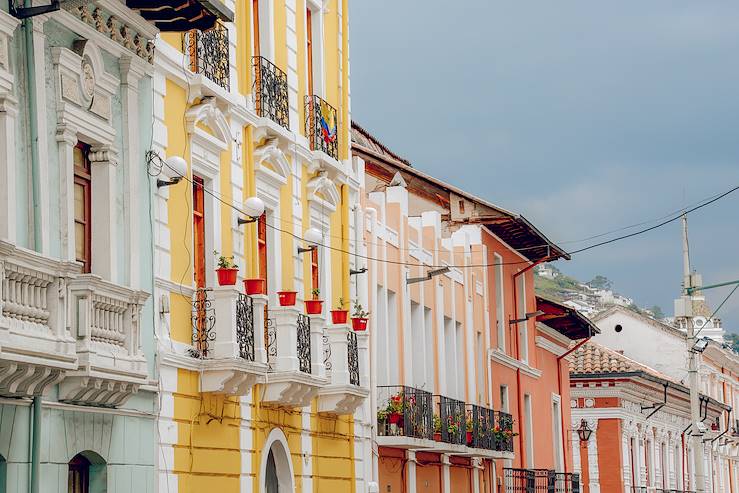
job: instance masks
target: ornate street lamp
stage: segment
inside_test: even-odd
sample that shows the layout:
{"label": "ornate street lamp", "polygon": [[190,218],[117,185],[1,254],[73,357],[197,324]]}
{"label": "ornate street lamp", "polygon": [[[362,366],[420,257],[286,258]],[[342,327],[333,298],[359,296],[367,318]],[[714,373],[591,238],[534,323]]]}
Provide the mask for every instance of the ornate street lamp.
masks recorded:
{"label": "ornate street lamp", "polygon": [[580,441],[584,442],[588,441],[591,435],[593,430],[589,429],[587,422],[583,419],[580,426],[577,430],[578,435],[580,439]]}

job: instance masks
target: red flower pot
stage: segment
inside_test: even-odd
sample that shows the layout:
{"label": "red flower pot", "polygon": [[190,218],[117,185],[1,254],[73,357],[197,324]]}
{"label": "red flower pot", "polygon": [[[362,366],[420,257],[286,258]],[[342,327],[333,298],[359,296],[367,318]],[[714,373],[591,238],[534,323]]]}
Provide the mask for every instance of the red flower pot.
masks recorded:
{"label": "red flower pot", "polygon": [[293,291],[278,291],[278,298],[280,306],[294,306],[296,302],[296,298],[297,292]]}
{"label": "red flower pot", "polygon": [[354,317],[350,320],[352,320],[352,327],[354,331],[366,331],[367,327],[368,319],[366,318],[354,318]]}
{"label": "red flower pot", "polygon": [[216,270],[218,282],[220,286],[230,286],[235,285],[237,280],[238,268],[218,268]]}
{"label": "red flower pot", "polygon": [[473,441],[473,432],[471,431],[467,431],[466,434],[466,443],[469,445],[471,445]]}
{"label": "red flower pot", "polygon": [[244,285],[246,294],[251,295],[258,295],[265,294],[265,279],[256,278],[254,279],[244,279]]}
{"label": "red flower pot", "polygon": [[321,314],[322,310],[322,306],[323,300],[306,300],[304,301],[306,312],[307,314],[312,315],[316,315]]}
{"label": "red flower pot", "polygon": [[348,310],[331,310],[332,324],[346,324],[348,317]]}
{"label": "red flower pot", "polygon": [[441,432],[435,432],[433,435],[433,439],[438,442],[441,442],[442,440]]}
{"label": "red flower pot", "polygon": [[401,421],[402,417],[402,413],[392,413],[388,415],[388,423],[391,424],[397,424]]}

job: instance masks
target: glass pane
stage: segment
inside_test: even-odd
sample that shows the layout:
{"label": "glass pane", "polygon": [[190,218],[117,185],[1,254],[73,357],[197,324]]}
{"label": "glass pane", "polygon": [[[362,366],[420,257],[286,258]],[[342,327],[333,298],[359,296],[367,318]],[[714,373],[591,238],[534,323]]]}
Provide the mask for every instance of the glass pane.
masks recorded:
{"label": "glass pane", "polygon": [[75,222],[75,244],[76,260],[85,260],[85,225]]}
{"label": "glass pane", "polygon": [[74,220],[85,222],[85,190],[83,185],[75,183],[74,188]]}

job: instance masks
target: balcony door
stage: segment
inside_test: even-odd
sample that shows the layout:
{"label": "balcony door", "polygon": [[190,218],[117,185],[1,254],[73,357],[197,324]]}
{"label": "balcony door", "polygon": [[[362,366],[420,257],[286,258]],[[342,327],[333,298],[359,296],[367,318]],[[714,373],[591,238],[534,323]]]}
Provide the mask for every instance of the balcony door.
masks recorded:
{"label": "balcony door", "polygon": [[307,80],[308,84],[307,95],[314,95],[313,76],[313,37],[312,16],[312,12],[310,8],[306,8],[306,44],[307,66]]}
{"label": "balcony door", "polygon": [[205,234],[205,211],[204,188],[204,179],[198,176],[193,176],[193,198],[192,202],[193,206],[193,233],[194,277],[194,283],[196,288],[206,288],[206,266],[205,247],[206,243]]}

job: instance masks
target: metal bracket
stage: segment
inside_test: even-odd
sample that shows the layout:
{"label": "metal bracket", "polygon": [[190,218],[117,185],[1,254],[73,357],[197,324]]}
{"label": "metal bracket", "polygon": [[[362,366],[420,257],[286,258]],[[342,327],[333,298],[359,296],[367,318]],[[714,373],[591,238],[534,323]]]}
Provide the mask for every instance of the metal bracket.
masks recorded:
{"label": "metal bracket", "polygon": [[48,5],[25,7],[15,7],[12,1],[10,5],[10,13],[15,17],[19,19],[24,19],[60,10],[60,4],[59,0],[52,0],[50,4]]}

